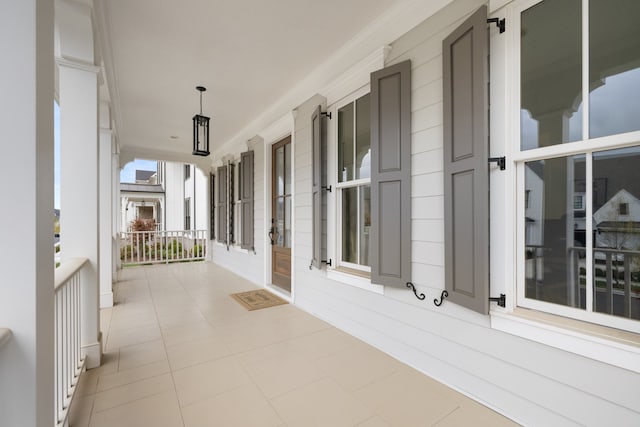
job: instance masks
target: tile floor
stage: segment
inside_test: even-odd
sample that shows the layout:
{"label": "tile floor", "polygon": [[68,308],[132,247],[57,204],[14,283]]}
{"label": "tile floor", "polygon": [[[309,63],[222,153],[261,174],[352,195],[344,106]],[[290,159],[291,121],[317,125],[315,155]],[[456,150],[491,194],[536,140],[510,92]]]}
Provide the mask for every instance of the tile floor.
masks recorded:
{"label": "tile floor", "polygon": [[229,297],[230,293],[254,289],[255,285],[211,263],[186,263],[128,268],[121,271],[115,290],[115,307],[101,311],[101,321],[105,347],[102,367],[83,373],[71,413],[70,426],[172,426],[274,426],[362,426],[511,426],[511,421],[397,361],[372,347],[291,305],[283,305],[251,312]]}

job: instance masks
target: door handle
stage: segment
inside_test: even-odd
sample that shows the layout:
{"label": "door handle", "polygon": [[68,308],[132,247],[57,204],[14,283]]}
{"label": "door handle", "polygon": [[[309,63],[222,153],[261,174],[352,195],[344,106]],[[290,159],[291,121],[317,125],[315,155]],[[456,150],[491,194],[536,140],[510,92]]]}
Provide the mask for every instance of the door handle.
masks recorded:
{"label": "door handle", "polygon": [[273,237],[274,231],[274,227],[272,226],[268,234],[270,241],[271,245],[274,245],[275,241],[274,243]]}

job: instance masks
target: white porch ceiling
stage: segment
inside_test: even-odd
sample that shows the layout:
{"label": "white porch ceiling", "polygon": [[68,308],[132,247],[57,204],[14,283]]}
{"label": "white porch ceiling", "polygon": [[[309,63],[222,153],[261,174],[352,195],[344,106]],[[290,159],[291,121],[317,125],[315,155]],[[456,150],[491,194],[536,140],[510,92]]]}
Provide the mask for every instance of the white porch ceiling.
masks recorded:
{"label": "white porch ceiling", "polygon": [[212,118],[212,151],[241,131],[256,117],[271,106],[286,92],[392,6],[401,0],[102,0],[96,8],[101,29],[100,40],[121,149],[136,152],[162,152],[180,159],[191,152],[191,118],[199,109],[199,96],[194,86],[202,85],[208,88],[203,97],[203,113]]}

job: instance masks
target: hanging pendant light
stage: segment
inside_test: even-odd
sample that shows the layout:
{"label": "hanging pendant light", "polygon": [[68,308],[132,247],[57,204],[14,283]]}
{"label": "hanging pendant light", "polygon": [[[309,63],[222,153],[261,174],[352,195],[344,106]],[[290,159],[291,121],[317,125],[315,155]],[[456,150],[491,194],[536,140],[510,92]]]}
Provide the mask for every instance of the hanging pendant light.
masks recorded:
{"label": "hanging pendant light", "polygon": [[202,86],[197,86],[196,88],[200,93],[200,113],[193,116],[193,155],[206,156],[210,155],[209,146],[209,122],[210,118],[202,115],[202,92],[206,91],[206,88]]}

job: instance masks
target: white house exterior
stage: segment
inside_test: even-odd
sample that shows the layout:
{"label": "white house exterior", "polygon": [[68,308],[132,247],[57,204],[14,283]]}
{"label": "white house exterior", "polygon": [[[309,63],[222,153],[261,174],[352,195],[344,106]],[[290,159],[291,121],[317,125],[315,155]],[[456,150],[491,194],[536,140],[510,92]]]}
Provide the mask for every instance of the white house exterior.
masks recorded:
{"label": "white house exterior", "polygon": [[[136,183],[120,183],[120,200],[122,223],[127,225],[123,231],[129,231],[131,222],[137,218],[155,220],[158,230],[176,231],[181,230],[206,230],[208,226],[208,189],[209,183],[207,177],[194,165],[171,162],[158,162],[157,171],[148,180],[136,180]],[[137,174],[146,171],[136,171]]]}
{"label": "white house exterior", "polygon": [[[415,368],[525,426],[637,426],[640,419],[640,311],[634,277],[635,247],[611,256],[626,263],[629,274],[607,289],[612,306],[619,300],[621,310],[598,304],[597,253],[601,252],[597,232],[601,209],[611,198],[624,198],[629,214],[637,210],[640,150],[640,32],[640,5],[630,1],[559,0],[475,0],[397,1],[275,98],[272,105],[258,111],[229,137],[212,147],[211,157],[198,158],[186,181],[184,165],[191,157],[188,152],[154,150],[123,137],[128,119],[121,116],[127,88],[117,83],[126,69],[109,62],[112,39],[101,25],[117,16],[106,2],[56,1],[55,8],[47,2],[30,0],[0,7],[0,42],[8,55],[0,86],[8,98],[0,118],[0,138],[11,158],[0,171],[2,183],[23,176],[18,185],[1,187],[2,200],[21,200],[25,215],[16,219],[5,209],[2,214],[6,240],[17,244],[0,249],[5,280],[0,288],[0,325],[13,329],[15,335],[0,350],[0,424],[34,426],[50,422],[53,348],[50,325],[53,275],[49,222],[53,199],[49,186],[53,168],[51,117],[55,53],[62,122],[62,164],[64,257],[88,257],[87,280],[96,286],[89,298],[96,306],[112,285],[101,273],[113,271],[113,236],[124,226],[119,219],[117,171],[120,164],[138,156],[166,161],[165,193],[183,191],[180,202],[166,204],[167,229],[184,226],[186,201],[207,200],[208,211],[195,211],[190,226],[210,229],[209,259]],[[84,350],[99,365],[101,343],[95,319],[86,329],[94,334]],[[539,247],[540,271],[530,266],[529,246]],[[101,70],[109,77],[97,97]],[[65,160],[82,159],[75,168],[65,169]],[[57,27],[56,48],[49,40]],[[111,105],[109,93],[121,100]],[[541,224],[528,226],[528,218]]]}

